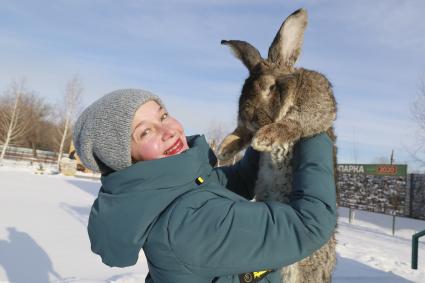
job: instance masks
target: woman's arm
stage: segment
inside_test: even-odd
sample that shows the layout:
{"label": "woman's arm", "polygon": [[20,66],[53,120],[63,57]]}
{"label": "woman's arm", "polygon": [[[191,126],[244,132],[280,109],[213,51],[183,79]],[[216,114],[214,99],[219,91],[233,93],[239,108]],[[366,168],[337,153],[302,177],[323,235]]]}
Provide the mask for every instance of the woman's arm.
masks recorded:
{"label": "woman's arm", "polygon": [[254,198],[254,189],[258,174],[259,160],[260,153],[251,147],[249,147],[246,151],[243,158],[235,164],[231,166],[216,167],[213,171],[213,176],[221,185],[243,197],[250,200]]}
{"label": "woman's arm", "polygon": [[207,191],[200,191],[195,198],[184,199],[175,209],[168,228],[170,243],[175,254],[190,271],[205,276],[219,276],[268,269],[272,269],[291,264],[309,255],[328,241],[336,225],[336,196],[333,175],[333,150],[331,140],[324,134],[300,141],[297,145],[295,151],[293,190],[289,204],[274,202],[264,202],[234,201],[219,196]]}

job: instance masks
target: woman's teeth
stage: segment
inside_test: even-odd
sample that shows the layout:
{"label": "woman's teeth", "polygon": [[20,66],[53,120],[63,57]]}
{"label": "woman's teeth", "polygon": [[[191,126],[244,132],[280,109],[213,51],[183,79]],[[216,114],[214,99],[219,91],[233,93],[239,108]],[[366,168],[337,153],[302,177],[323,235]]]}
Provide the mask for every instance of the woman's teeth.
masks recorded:
{"label": "woman's teeth", "polygon": [[179,140],[177,140],[175,144],[170,148],[165,151],[164,154],[166,155],[173,154],[177,153],[179,149],[181,146],[181,141]]}

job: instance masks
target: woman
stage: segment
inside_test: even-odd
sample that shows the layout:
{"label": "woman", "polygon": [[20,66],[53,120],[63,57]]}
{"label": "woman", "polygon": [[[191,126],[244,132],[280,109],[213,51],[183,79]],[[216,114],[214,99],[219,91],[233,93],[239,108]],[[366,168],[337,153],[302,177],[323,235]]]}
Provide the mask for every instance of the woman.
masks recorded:
{"label": "woman", "polygon": [[160,98],[146,91],[134,89],[125,89],[115,91],[97,100],[82,113],[75,126],[73,139],[77,152],[86,168],[102,173],[102,186],[90,214],[88,229],[93,252],[99,254],[106,265],[122,267],[133,265],[137,262],[139,252],[143,247],[150,270],[145,282],[165,283],[212,282],[280,282],[279,268],[297,261],[309,255],[328,241],[336,224],[335,190],[333,176],[332,143],[325,133],[303,140],[296,145],[295,156],[293,190],[289,204],[273,202],[251,202],[258,169],[258,153],[249,147],[243,159],[233,166],[214,168],[217,160],[202,135],[186,137],[182,125],[168,113]]}

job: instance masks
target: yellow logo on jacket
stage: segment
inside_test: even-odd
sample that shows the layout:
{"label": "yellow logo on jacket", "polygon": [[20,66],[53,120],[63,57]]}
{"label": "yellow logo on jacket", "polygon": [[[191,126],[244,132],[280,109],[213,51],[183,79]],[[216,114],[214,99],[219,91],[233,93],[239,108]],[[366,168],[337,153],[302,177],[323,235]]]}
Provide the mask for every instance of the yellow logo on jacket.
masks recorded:
{"label": "yellow logo on jacket", "polygon": [[258,282],[268,274],[272,272],[272,270],[265,270],[263,271],[252,272],[244,273],[239,275],[239,279],[240,283],[256,283]]}
{"label": "yellow logo on jacket", "polygon": [[254,278],[254,279],[261,278],[262,275],[268,272],[268,270],[264,270],[264,271],[253,272]]}

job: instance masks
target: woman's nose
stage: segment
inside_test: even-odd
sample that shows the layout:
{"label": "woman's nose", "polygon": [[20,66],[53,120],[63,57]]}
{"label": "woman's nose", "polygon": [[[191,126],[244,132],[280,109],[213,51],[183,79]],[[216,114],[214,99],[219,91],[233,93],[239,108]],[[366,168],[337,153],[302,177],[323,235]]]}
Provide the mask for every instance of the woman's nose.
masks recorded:
{"label": "woman's nose", "polygon": [[165,126],[163,126],[162,129],[162,138],[164,141],[170,139],[168,138],[173,138],[175,134],[175,130],[169,127]]}

